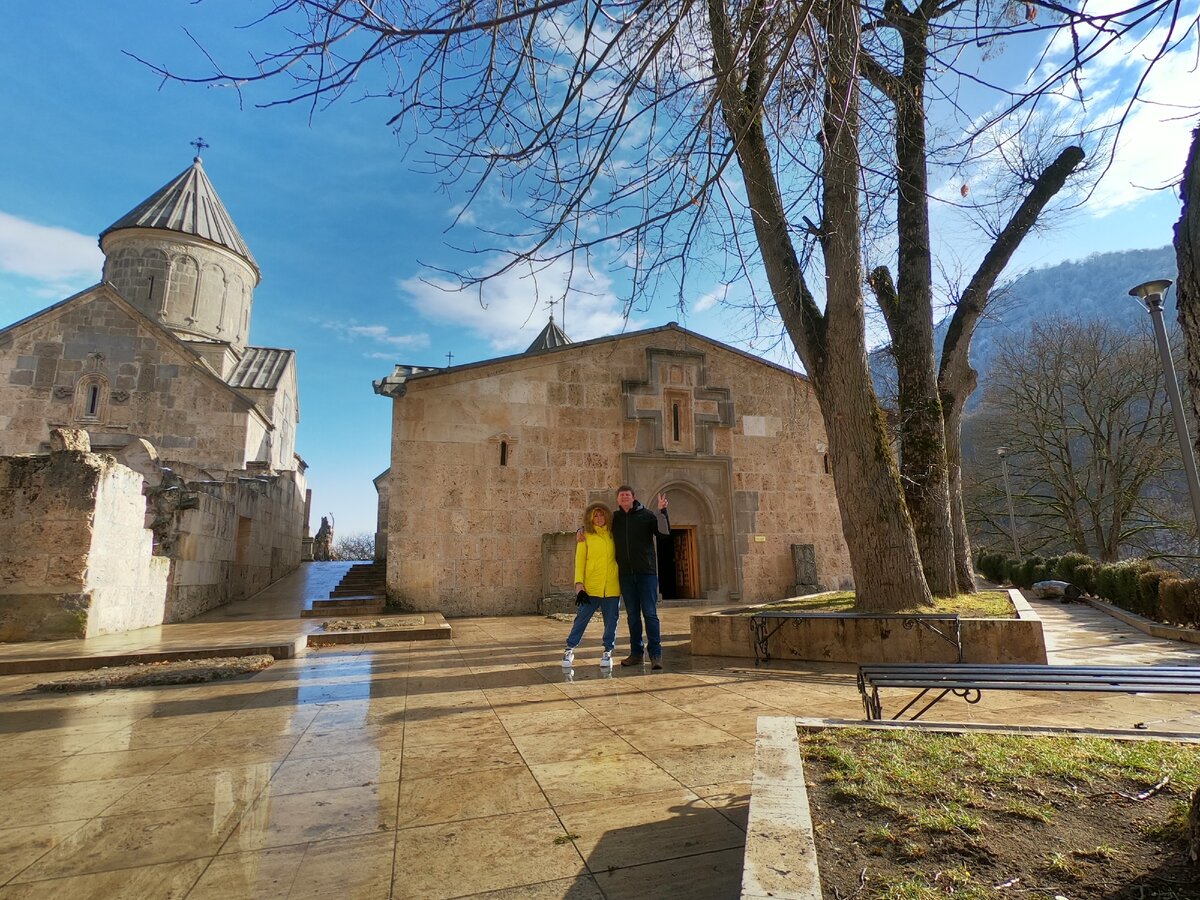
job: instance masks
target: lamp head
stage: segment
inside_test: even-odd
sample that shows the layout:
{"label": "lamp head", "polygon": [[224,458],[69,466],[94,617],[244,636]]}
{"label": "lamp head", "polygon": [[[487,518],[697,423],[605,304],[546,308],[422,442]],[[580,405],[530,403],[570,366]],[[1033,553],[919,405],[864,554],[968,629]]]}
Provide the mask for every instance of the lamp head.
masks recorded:
{"label": "lamp head", "polygon": [[1000,447],[996,449],[996,453],[999,458],[1004,459],[1008,453],[1008,447]]}
{"label": "lamp head", "polygon": [[1130,289],[1129,294],[1144,302],[1148,306],[1156,306],[1161,307],[1167,290],[1171,285],[1172,281],[1164,279],[1145,282]]}

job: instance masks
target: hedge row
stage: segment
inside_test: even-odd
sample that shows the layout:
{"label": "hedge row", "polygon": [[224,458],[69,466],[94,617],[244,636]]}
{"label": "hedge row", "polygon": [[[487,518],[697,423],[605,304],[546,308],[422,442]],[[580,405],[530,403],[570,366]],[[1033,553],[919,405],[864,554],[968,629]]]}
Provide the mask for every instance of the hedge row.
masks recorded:
{"label": "hedge row", "polygon": [[1200,627],[1200,580],[1182,578],[1178,574],[1157,568],[1148,560],[1132,560],[1111,564],[1099,563],[1084,555],[1073,553],[1055,557],[1030,556],[1023,559],[1015,559],[1003,553],[981,553],[977,560],[977,569],[988,580],[1001,584],[1008,583],[1021,588],[1030,588],[1036,581],[1057,580],[1073,583],[1086,593],[1098,596],[1115,605],[1145,617],[1174,625]]}

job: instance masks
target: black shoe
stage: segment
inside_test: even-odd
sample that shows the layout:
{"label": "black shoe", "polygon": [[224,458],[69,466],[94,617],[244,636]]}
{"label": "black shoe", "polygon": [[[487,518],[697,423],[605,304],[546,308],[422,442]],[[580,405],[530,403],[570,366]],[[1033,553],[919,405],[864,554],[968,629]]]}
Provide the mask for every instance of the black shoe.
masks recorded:
{"label": "black shoe", "polygon": [[663,668],[661,656],[656,656],[651,658],[652,666],[651,665],[652,670],[662,670]]}
{"label": "black shoe", "polygon": [[634,656],[632,655],[621,661],[621,666],[626,667],[642,665],[643,661],[643,656]]}

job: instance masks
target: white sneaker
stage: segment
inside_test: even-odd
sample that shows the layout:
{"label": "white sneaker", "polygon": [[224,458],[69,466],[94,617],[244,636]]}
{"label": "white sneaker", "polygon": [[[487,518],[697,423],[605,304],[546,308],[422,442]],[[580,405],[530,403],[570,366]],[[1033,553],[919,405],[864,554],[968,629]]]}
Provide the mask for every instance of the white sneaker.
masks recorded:
{"label": "white sneaker", "polygon": [[564,668],[568,668],[573,665],[574,655],[574,650],[571,648],[567,648],[562,659],[562,664]]}
{"label": "white sneaker", "polygon": [[611,668],[613,664],[612,655],[612,651],[604,651],[601,656],[600,661],[600,666],[603,668]]}

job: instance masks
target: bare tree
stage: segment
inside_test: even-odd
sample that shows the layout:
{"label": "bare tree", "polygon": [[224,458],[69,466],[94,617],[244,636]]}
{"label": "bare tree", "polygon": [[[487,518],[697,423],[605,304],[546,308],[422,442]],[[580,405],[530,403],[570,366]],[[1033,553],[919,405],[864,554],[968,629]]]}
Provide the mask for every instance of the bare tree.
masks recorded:
{"label": "bare tree", "polygon": [[[466,285],[518,266],[534,269],[560,259],[591,266],[605,247],[629,266],[630,305],[670,278],[682,304],[694,265],[717,266],[727,282],[760,264],[781,320],[811,380],[824,420],[860,608],[887,610],[931,602],[910,511],[866,365],[864,241],[889,225],[885,199],[897,193],[900,282],[886,306],[898,352],[915,361],[902,393],[914,417],[904,459],[933,580],[940,593],[954,589],[949,477],[931,335],[925,90],[934,70],[939,83],[978,78],[978,48],[1007,35],[1072,32],[1070,62],[1048,68],[1029,89],[1004,90],[988,124],[1032,116],[1044,94],[1072,86],[1072,75],[1129,31],[1166,20],[1173,36],[1180,28],[1178,0],[1156,0],[1121,11],[1076,9],[1034,0],[1016,17],[1011,2],[867,3],[850,0],[529,0],[426,0],[414,3],[283,0],[265,18],[285,26],[287,44],[262,56],[248,75],[224,72],[195,81],[226,81],[241,88],[280,76],[292,78],[296,89],[279,103],[335,100],[357,85],[399,107],[391,121],[407,138],[433,140],[432,168],[476,202],[488,186],[522,198],[526,229],[494,235],[481,252],[501,255],[498,265],[462,276]],[[968,157],[980,128],[973,121],[953,147]],[[862,113],[863,100],[892,103],[895,118]],[[955,108],[948,82],[942,93]]]}
{"label": "bare tree", "polygon": [[[1006,446],[1011,487],[1024,549],[1081,552],[1104,561],[1118,560],[1121,549],[1135,547],[1157,553],[1163,547],[1162,532],[1176,526],[1169,497],[1180,470],[1174,428],[1154,343],[1148,333],[1128,334],[1107,323],[1053,322],[1034,326],[1031,336],[1011,336],[1001,345],[974,426],[982,446]],[[995,459],[984,453],[972,519],[978,528],[1003,517],[1004,496]]]}
{"label": "bare tree", "polygon": [[337,538],[332,548],[330,558],[334,560],[373,560],[375,555],[375,542],[374,535],[369,533],[358,533]]}

